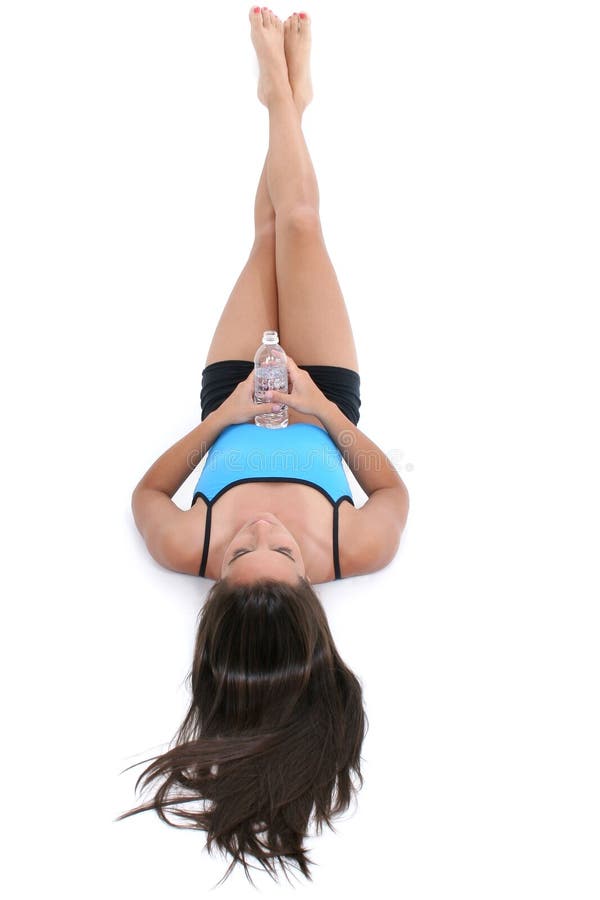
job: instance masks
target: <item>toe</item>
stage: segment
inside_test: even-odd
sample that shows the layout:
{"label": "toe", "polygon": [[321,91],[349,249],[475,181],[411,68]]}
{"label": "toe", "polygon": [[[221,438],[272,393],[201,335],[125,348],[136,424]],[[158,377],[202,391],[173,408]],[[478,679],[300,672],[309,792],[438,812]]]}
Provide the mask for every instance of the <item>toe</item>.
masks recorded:
{"label": "toe", "polygon": [[256,6],[250,7],[249,16],[251,24],[257,24],[260,20],[260,7]]}

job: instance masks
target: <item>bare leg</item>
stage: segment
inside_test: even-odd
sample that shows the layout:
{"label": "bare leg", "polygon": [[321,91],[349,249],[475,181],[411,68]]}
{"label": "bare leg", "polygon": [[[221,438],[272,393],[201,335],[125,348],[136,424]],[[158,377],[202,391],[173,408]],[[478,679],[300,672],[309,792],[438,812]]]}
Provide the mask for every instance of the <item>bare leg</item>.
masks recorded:
{"label": "bare leg", "polygon": [[[207,354],[206,365],[222,360],[233,359],[252,360],[264,330],[279,330],[277,287],[275,265],[275,213],[267,186],[266,171],[267,160],[265,159],[257,190],[254,209],[255,237],[248,260],[232,290],[218,322]],[[310,82],[299,71],[297,81],[298,107],[300,116],[311,96]],[[266,9],[261,15],[268,15]]]}
{"label": "bare leg", "polygon": [[[336,365],[358,370],[358,362],[352,329],[341,290],[324,242],[319,215],[319,194],[316,176],[301,127],[301,120],[287,76],[286,58],[277,39],[277,30],[270,22],[265,26],[264,17],[251,15],[252,35],[260,66],[259,98],[267,106],[269,114],[269,150],[266,167],[267,183],[276,218],[276,269],[279,309],[279,331],[282,344],[298,364]],[[293,17],[288,38],[300,40],[304,26],[310,28],[310,20]],[[294,45],[288,42],[285,46],[286,54]]]}
{"label": "bare leg", "polygon": [[[315,174],[301,130],[302,113],[312,97],[309,69],[310,21],[293,14],[285,23],[284,44],[281,43],[281,24],[273,14],[264,9],[260,14],[250,13],[253,33],[259,23],[264,30],[256,40],[271,39],[270,45],[256,48],[261,66],[258,96],[269,108],[270,144],[258,187],[255,204],[255,240],[249,259],[234,288],[219,320],[207,357],[206,364],[226,359],[252,359],[263,330],[278,329],[282,344],[297,363],[340,365],[359,370],[350,322],[336,276],[324,245],[318,214],[318,191]],[[274,78],[278,87],[285,86],[283,114],[270,108],[265,95],[271,95]],[[285,131],[279,127],[283,120],[284,127],[291,128],[292,144],[286,148]],[[277,216],[269,192],[275,191],[279,212]],[[279,155],[275,163],[270,163],[274,144]]]}
{"label": "bare leg", "polygon": [[[275,261],[275,213],[268,190],[266,172],[268,157],[267,153],[257,189],[254,211],[255,237],[249,258],[232,291],[219,320],[207,355],[206,364],[227,359],[243,359],[252,361],[264,330],[280,330]],[[295,100],[300,120],[307,102],[299,95]]]}
{"label": "bare leg", "polygon": [[234,286],[218,322],[207,354],[206,365],[225,359],[252,360],[264,330],[279,330],[275,260],[275,218],[266,183],[266,172],[264,166],[257,190],[255,205],[255,239],[247,262]]}

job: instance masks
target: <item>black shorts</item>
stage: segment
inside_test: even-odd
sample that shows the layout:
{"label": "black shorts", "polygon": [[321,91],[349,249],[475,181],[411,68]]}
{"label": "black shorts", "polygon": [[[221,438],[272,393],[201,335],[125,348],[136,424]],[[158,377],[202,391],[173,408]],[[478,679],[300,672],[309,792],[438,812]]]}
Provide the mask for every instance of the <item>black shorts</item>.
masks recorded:
{"label": "black shorts", "polygon": [[[358,424],[360,413],[360,376],[356,371],[343,367],[324,365],[300,365],[299,368],[307,371],[315,383],[327,398],[337,405],[344,414],[354,425]],[[241,381],[248,377],[254,366],[253,362],[244,360],[225,360],[210,364],[202,371],[201,402],[201,420],[220,406]]]}

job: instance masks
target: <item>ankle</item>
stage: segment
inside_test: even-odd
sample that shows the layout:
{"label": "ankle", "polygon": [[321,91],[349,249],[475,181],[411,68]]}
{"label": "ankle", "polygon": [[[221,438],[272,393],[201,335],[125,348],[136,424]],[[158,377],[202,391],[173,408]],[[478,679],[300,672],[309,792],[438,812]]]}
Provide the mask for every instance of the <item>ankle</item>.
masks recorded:
{"label": "ankle", "polygon": [[289,104],[295,105],[294,96],[290,84],[283,82],[272,88],[267,99],[266,104],[269,109],[274,106]]}
{"label": "ankle", "polygon": [[294,102],[299,115],[301,119],[308,104],[304,101],[298,96],[294,94]]}

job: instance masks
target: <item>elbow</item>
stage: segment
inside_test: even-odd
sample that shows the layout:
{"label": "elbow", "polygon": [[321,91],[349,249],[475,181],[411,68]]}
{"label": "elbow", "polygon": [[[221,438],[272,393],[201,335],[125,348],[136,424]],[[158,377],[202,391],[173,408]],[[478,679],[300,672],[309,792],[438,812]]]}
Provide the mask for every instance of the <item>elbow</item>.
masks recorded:
{"label": "elbow", "polygon": [[401,480],[401,487],[403,495],[405,517],[404,521],[406,521],[410,507],[410,497],[408,489],[405,483]]}
{"label": "elbow", "polygon": [[135,514],[135,508],[140,491],[140,487],[139,482],[131,493],[130,502],[131,509]]}
{"label": "elbow", "polygon": [[399,477],[399,483],[397,487],[397,501],[396,508],[397,522],[400,528],[400,534],[401,534],[405,526],[410,506],[410,496],[405,483]]}
{"label": "elbow", "polygon": [[131,505],[133,506],[137,498],[138,498],[150,487],[143,477],[136,485],[133,490],[131,494]]}
{"label": "elbow", "polygon": [[131,513],[135,523],[139,531],[139,527],[137,515],[138,502],[139,496],[138,487],[136,486],[133,491],[131,495],[130,502],[130,507]]}
{"label": "elbow", "polygon": [[141,482],[136,485],[131,494],[130,501],[130,509],[136,525],[141,533],[140,521],[141,505],[143,488]]}

